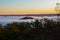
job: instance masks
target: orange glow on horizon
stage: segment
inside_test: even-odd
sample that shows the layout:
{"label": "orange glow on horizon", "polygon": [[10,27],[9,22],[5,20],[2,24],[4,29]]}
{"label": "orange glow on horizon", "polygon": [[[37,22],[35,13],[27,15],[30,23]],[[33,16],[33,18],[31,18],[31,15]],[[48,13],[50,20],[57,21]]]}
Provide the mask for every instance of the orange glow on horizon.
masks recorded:
{"label": "orange glow on horizon", "polygon": [[9,10],[11,11],[0,11],[0,14],[55,14],[57,13],[53,10],[17,10],[19,11],[13,10],[15,11]]}

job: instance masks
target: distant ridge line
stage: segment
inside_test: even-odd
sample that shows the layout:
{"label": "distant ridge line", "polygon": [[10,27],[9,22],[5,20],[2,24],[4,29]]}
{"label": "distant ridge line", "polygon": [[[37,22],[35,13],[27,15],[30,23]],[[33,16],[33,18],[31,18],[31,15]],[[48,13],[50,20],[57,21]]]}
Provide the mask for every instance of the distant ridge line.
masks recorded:
{"label": "distant ridge line", "polygon": [[26,14],[24,15],[0,15],[1,16],[60,16],[60,14]]}

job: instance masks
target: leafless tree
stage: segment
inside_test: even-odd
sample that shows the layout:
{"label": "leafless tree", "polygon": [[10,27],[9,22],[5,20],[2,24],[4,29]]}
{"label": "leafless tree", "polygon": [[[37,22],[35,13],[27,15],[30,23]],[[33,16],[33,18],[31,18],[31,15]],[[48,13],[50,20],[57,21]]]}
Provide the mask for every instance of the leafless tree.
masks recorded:
{"label": "leafless tree", "polygon": [[58,14],[60,14],[60,3],[56,3],[56,5],[55,9]]}
{"label": "leafless tree", "polygon": [[[60,3],[56,3],[56,5],[55,10],[57,14],[56,13],[57,17],[58,18],[60,15]],[[57,20],[58,20],[58,19],[57,19]]]}

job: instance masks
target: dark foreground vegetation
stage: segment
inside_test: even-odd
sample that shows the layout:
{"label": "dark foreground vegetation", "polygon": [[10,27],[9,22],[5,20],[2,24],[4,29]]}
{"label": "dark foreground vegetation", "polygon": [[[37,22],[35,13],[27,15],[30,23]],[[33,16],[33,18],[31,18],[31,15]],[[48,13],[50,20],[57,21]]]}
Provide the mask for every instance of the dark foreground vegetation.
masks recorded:
{"label": "dark foreground vegetation", "polygon": [[40,19],[40,21],[36,20],[37,21],[29,23],[27,22],[21,22],[17,23],[19,22],[14,22],[6,25],[4,26],[0,24],[0,40],[60,40],[60,22],[57,22],[52,20],[44,19],[45,22],[44,25],[42,23]]}

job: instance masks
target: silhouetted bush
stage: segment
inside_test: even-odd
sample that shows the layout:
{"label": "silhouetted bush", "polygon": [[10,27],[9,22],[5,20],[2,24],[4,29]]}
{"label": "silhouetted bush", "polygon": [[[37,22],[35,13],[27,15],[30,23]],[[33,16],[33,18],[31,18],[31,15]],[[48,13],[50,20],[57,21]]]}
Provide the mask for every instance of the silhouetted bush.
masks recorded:
{"label": "silhouetted bush", "polygon": [[60,40],[59,38],[60,36],[60,22],[55,21],[46,19],[44,19],[45,24],[44,22],[44,29],[42,26],[42,21],[37,20],[34,22],[28,23],[30,22],[16,22],[10,23],[4,26],[0,24],[0,40]]}

